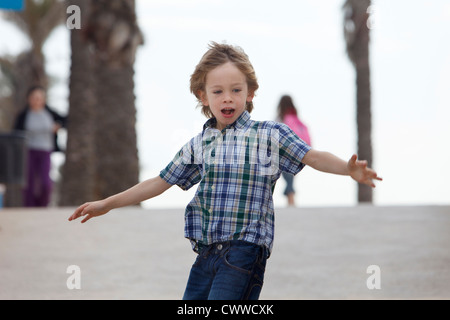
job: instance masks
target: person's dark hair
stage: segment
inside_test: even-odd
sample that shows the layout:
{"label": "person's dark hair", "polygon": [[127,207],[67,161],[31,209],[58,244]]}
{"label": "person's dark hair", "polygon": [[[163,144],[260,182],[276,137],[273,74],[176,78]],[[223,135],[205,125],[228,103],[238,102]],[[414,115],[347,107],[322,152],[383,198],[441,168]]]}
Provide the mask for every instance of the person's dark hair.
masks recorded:
{"label": "person's dark hair", "polygon": [[278,105],[277,112],[277,116],[280,121],[282,121],[287,114],[293,114],[297,115],[297,111],[292,99],[291,96],[287,95],[283,95],[280,100]]}
{"label": "person's dark hair", "polygon": [[39,90],[45,92],[45,88],[39,85],[34,85],[30,87],[27,92],[26,96],[27,100],[33,92]]}

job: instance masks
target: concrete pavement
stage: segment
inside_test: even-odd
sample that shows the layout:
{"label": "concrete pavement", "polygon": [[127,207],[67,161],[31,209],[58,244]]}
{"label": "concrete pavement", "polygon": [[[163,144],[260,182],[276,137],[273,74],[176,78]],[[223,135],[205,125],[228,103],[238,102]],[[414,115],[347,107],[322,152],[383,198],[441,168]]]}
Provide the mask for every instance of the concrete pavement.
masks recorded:
{"label": "concrete pavement", "polygon": [[[261,299],[450,299],[450,206],[387,207],[357,206],[358,207],[276,209],[276,229],[274,249],[268,263]],[[0,209],[0,299],[178,299],[182,297],[190,268],[196,256],[191,250],[189,241],[183,238],[184,209],[145,209],[131,207],[115,210],[103,217],[92,219],[85,224],[67,221],[74,208],[24,209]],[[69,290],[67,283],[76,274],[66,268],[75,265],[79,267],[81,288]],[[375,264],[380,271],[367,273],[367,268]],[[367,278],[370,284],[380,284],[380,289],[368,289]]]}

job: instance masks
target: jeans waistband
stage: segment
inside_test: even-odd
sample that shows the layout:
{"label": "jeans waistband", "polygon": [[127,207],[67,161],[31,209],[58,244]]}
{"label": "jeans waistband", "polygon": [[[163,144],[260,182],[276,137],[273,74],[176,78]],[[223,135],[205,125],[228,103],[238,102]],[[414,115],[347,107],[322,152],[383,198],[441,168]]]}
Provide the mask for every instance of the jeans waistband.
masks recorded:
{"label": "jeans waistband", "polygon": [[215,252],[219,253],[222,252],[226,252],[229,248],[234,247],[241,247],[250,246],[259,247],[261,251],[261,256],[267,258],[269,253],[269,251],[266,246],[262,245],[258,245],[247,241],[239,240],[232,240],[228,241],[218,242],[208,245],[205,245],[201,243],[198,243],[198,254],[209,254]]}

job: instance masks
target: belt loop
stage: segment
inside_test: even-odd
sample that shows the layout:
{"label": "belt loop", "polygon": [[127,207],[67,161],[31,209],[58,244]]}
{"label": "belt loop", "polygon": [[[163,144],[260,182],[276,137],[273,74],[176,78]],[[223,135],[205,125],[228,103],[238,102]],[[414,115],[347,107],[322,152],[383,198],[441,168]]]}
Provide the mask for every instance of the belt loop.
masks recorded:
{"label": "belt loop", "polygon": [[199,255],[201,255],[205,258],[207,258],[209,255],[214,246],[212,245],[206,245],[200,244],[198,245],[199,249]]}

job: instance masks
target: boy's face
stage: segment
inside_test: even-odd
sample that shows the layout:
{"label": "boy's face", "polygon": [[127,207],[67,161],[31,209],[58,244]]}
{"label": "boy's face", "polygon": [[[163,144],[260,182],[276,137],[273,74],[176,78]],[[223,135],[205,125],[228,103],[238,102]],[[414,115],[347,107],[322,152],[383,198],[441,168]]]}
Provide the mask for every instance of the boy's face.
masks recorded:
{"label": "boy's face", "polygon": [[234,123],[246,108],[247,102],[251,102],[254,96],[254,92],[248,92],[248,87],[246,77],[233,63],[228,62],[217,67],[209,72],[206,77],[205,91],[201,91],[201,100],[204,106],[208,105],[217,122],[217,129],[222,130],[228,125]]}

